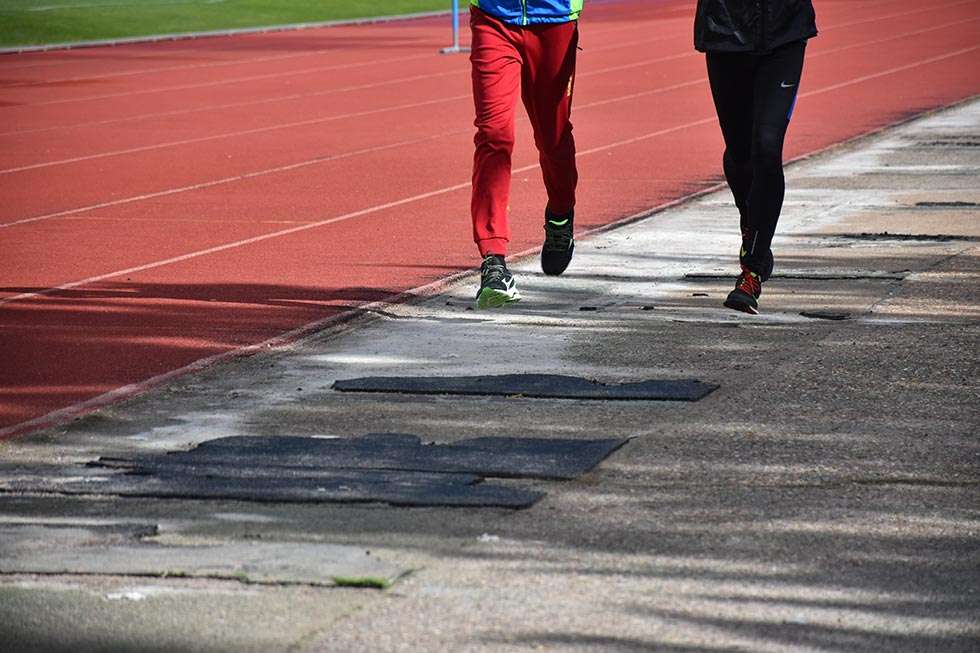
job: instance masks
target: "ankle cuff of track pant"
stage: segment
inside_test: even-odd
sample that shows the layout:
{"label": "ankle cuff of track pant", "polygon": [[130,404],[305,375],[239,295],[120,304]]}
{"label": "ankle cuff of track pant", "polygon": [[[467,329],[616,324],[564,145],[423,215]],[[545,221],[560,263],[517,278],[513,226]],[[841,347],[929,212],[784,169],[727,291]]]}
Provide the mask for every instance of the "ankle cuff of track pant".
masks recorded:
{"label": "ankle cuff of track pant", "polygon": [[481,256],[486,256],[491,254],[501,256],[506,256],[508,248],[508,239],[502,238],[490,238],[476,241]]}

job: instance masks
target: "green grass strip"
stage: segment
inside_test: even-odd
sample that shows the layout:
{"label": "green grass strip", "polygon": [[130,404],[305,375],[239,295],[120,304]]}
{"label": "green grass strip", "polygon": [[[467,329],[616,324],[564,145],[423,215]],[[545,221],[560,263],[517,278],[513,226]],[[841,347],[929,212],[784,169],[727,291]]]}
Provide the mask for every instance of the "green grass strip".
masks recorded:
{"label": "green grass strip", "polygon": [[111,0],[0,0],[0,47],[39,45],[181,33],[272,26],[299,23],[344,20],[406,14],[450,9],[450,0]]}

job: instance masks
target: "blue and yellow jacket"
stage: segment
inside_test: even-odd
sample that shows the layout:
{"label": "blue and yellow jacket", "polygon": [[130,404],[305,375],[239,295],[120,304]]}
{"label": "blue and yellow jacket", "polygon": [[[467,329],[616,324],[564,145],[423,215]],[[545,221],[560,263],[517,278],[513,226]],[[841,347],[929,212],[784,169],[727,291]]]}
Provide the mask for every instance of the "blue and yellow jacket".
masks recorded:
{"label": "blue and yellow jacket", "polygon": [[470,0],[472,5],[487,13],[509,24],[522,25],[557,23],[562,23],[578,19],[583,6],[584,0]]}

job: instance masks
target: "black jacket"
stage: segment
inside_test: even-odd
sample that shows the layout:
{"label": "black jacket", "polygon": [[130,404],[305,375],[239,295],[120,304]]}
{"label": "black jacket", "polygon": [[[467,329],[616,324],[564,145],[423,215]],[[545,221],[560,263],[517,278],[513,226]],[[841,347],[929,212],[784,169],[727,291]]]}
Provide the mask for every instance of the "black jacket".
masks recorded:
{"label": "black jacket", "polygon": [[698,0],[694,31],[695,48],[703,52],[751,52],[764,53],[785,44],[813,37],[817,34],[814,9],[811,0]]}

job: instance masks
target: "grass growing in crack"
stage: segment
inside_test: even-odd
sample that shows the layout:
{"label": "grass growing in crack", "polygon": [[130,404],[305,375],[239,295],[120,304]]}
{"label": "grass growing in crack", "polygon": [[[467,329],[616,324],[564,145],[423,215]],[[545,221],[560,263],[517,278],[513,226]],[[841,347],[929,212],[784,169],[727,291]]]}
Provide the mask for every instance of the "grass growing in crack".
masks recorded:
{"label": "grass growing in crack", "polygon": [[377,577],[344,577],[333,577],[332,580],[338,587],[348,587],[378,589],[388,589],[392,584],[388,579]]}

